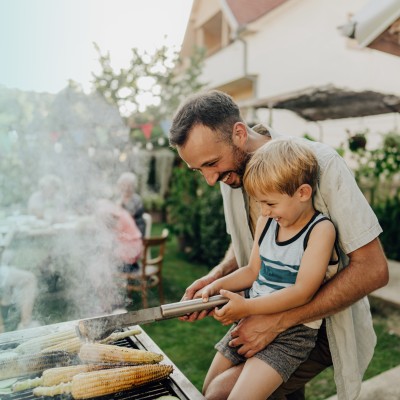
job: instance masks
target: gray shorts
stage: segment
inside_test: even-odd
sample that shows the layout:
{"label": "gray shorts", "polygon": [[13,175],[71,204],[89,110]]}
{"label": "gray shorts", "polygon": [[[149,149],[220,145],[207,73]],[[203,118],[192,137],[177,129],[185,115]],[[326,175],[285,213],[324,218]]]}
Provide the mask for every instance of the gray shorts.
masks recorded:
{"label": "gray shorts", "polygon": [[[253,356],[265,362],[278,372],[285,383],[299,365],[306,360],[314,347],[317,339],[318,329],[313,329],[303,325],[298,325],[287,330],[278,335],[275,340],[262,350]],[[232,338],[230,333],[235,326],[234,324],[227,333],[215,346],[218,351],[235,365],[245,362],[247,359],[243,356],[237,353],[237,349],[229,346],[229,343]]]}

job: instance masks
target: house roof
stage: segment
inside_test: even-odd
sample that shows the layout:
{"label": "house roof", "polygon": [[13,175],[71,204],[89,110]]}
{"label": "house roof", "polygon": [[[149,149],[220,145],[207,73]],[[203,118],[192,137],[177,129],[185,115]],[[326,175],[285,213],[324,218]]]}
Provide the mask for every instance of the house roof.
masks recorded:
{"label": "house roof", "polygon": [[360,47],[368,47],[386,52],[395,55],[400,56],[400,0],[371,0],[346,23],[338,28],[341,33],[345,36],[355,39]]}
{"label": "house roof", "polygon": [[239,26],[243,26],[258,19],[283,3],[288,0],[224,0],[229,7]]}
{"label": "house roof", "polygon": [[384,94],[368,90],[359,92],[347,89],[339,88],[330,85],[323,87],[308,88],[297,92],[294,92],[274,98],[259,99],[250,104],[244,106],[251,106],[255,108],[271,108],[291,110],[306,120],[311,121],[319,121],[331,119],[336,119],[366,116],[383,114],[387,113],[400,112],[400,97],[389,94]]}

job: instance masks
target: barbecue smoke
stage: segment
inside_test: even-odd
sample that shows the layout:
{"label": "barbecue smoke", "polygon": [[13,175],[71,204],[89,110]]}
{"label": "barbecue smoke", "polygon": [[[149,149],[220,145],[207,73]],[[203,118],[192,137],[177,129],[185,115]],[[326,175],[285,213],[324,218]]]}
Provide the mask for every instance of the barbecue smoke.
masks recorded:
{"label": "barbecue smoke", "polygon": [[[138,172],[137,150],[129,143],[127,130],[121,120],[119,128],[102,129],[92,120],[93,130],[83,143],[73,139],[79,137],[79,126],[68,126],[64,129],[74,134],[52,132],[45,142],[32,139],[34,132],[16,134],[12,147],[0,147],[0,158],[8,157],[13,167],[0,163],[0,183],[12,180],[12,192],[6,192],[12,200],[6,200],[4,191],[0,196],[0,257],[5,249],[10,250],[14,256],[5,263],[16,269],[33,273],[36,286],[31,318],[26,323],[24,328],[101,315],[127,306],[123,288],[115,278],[116,261],[113,255],[114,233],[94,218],[94,206],[101,197],[116,201],[116,181],[121,173],[127,171]],[[56,209],[40,218],[35,218],[29,213],[28,204],[30,195],[39,189],[39,179],[50,174],[58,177],[61,183],[59,194],[63,201],[62,208]],[[20,329],[23,296],[25,291],[21,288],[6,299],[1,295],[6,291],[14,291],[14,287],[2,287],[4,280],[0,284],[0,300],[1,308],[0,331]],[[5,236],[12,231],[12,238],[6,243]]]}

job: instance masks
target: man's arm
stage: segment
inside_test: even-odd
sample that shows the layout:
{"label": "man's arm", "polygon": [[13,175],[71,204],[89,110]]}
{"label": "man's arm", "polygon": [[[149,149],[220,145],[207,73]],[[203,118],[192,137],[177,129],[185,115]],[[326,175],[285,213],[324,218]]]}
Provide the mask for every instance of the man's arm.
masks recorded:
{"label": "man's arm", "polygon": [[199,291],[207,285],[220,278],[229,274],[238,268],[232,245],[231,243],[225,255],[223,260],[216,266],[206,275],[198,279],[191,284],[186,290],[182,300],[186,300],[191,299],[197,297],[201,297]]}
{"label": "man's arm", "polygon": [[[218,279],[229,274],[234,271],[238,269],[238,265],[235,257],[232,244],[231,243],[222,261],[216,266],[206,275],[198,279],[191,284],[186,290],[181,300],[187,300],[199,297],[201,297],[201,290],[206,286]],[[196,320],[202,319],[208,315],[210,311],[205,311],[193,313],[187,316],[182,316],[179,320],[192,322]]]}
{"label": "man's arm", "polygon": [[256,316],[243,319],[232,333],[233,339],[229,345],[236,346],[241,346],[238,352],[243,355],[250,357],[270,343],[280,333],[293,326],[330,316],[346,308],[377,289],[386,285],[389,277],[387,261],[378,239],[376,239],[349,254],[350,261],[348,266],[341,271],[331,280],[321,287],[311,302],[299,307],[285,312],[264,316]]}

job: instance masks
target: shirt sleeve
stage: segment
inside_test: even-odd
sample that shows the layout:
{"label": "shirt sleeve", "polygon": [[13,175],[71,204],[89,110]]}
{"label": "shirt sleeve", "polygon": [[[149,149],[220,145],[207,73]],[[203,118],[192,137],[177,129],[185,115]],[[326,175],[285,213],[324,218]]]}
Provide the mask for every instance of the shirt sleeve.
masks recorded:
{"label": "shirt sleeve", "polygon": [[343,250],[347,254],[367,244],[376,238],[382,231],[377,218],[375,214],[358,186],[352,173],[342,157],[334,152],[325,162],[321,170],[320,178],[315,199],[315,205],[317,209],[328,215],[337,227],[339,236],[339,243]]}

